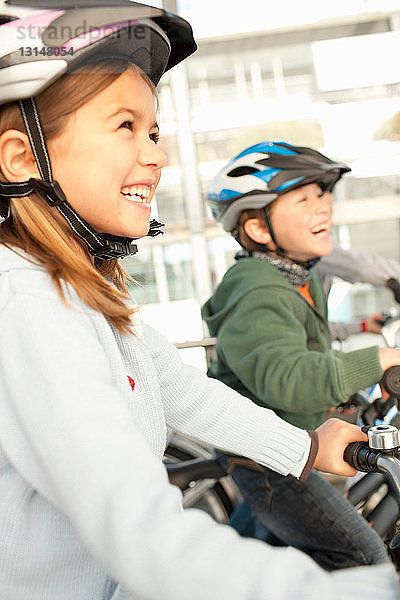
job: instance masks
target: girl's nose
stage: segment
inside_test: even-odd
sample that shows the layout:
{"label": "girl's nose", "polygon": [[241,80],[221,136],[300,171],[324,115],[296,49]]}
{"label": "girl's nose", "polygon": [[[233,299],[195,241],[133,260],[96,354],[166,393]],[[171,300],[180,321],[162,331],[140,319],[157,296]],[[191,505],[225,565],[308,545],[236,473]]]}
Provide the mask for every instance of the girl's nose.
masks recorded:
{"label": "girl's nose", "polygon": [[143,166],[150,166],[155,169],[159,169],[163,168],[166,164],[166,154],[150,139],[143,144],[140,151],[139,160]]}

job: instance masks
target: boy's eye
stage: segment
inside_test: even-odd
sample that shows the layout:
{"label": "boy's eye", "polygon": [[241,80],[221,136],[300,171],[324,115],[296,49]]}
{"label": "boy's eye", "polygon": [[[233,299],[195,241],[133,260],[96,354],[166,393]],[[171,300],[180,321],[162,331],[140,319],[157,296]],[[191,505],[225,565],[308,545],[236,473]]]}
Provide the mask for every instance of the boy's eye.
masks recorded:
{"label": "boy's eye", "polygon": [[156,144],[158,143],[160,137],[159,132],[160,131],[158,131],[151,133],[149,136],[152,141]]}
{"label": "boy's eye", "polygon": [[125,121],[119,126],[122,128],[126,128],[132,131],[133,127],[133,121]]}

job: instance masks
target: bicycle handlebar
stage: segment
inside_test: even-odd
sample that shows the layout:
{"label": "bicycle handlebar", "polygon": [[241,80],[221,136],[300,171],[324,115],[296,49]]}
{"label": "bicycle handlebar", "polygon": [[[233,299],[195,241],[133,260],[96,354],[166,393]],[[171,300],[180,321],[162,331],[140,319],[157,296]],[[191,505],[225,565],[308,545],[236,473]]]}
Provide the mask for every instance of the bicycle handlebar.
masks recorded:
{"label": "bicycle handlebar", "polygon": [[367,472],[378,472],[384,474],[386,477],[392,493],[396,498],[400,506],[400,469],[398,432],[396,428],[388,425],[384,425],[362,429],[368,433],[369,442],[355,442],[348,445],[344,452],[344,460],[359,471]]}
{"label": "bicycle handlebar", "polygon": [[389,395],[389,399],[377,398],[371,402],[365,392],[358,392],[354,394],[345,402],[337,406],[337,409],[340,413],[346,409],[358,410],[364,423],[372,426],[375,422],[376,418],[383,420],[395,403],[400,409],[400,365],[394,365],[385,371],[379,383]]}
{"label": "bicycle handlebar", "polygon": [[360,442],[354,442],[349,444],[344,451],[344,460],[347,462],[357,470],[364,472],[376,472],[376,453],[372,452],[367,442],[362,441]]}

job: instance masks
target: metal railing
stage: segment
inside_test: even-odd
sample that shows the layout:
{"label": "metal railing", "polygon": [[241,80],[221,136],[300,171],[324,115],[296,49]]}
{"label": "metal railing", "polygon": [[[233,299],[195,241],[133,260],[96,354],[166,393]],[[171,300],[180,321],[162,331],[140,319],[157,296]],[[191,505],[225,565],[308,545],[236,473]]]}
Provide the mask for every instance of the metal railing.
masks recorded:
{"label": "metal railing", "polygon": [[176,348],[181,349],[204,348],[207,366],[208,367],[216,358],[216,352],[215,348],[216,344],[216,337],[208,337],[200,340],[190,341],[175,343]]}

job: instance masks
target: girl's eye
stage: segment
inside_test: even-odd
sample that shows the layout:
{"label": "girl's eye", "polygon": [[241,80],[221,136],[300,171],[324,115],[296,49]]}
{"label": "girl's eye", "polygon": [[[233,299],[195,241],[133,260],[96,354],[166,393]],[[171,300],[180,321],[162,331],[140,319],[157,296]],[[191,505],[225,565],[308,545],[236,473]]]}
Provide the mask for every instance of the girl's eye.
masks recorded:
{"label": "girl's eye", "polygon": [[126,128],[130,130],[131,132],[133,129],[133,121],[124,121],[120,126],[120,128]]}
{"label": "girl's eye", "polygon": [[151,133],[149,136],[152,141],[156,144],[158,143],[160,137],[159,132],[160,131],[158,131]]}

